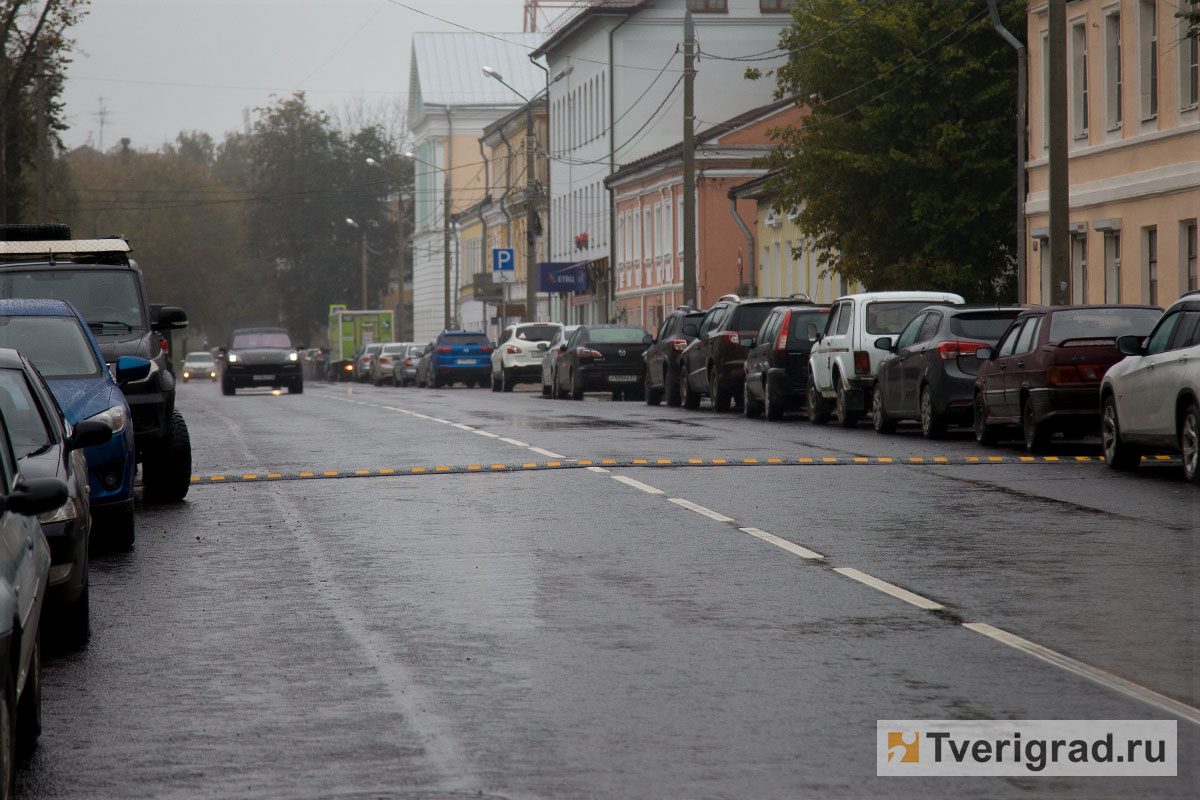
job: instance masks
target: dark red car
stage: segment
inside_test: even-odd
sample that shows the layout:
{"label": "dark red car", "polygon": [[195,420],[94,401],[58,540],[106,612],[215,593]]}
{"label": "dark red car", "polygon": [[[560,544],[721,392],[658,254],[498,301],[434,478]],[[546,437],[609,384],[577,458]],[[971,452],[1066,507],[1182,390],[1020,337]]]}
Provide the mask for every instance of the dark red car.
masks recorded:
{"label": "dark red car", "polygon": [[1147,336],[1163,312],[1155,306],[1123,305],[1084,306],[1034,307],[1021,312],[994,348],[981,348],[975,353],[981,364],[975,382],[974,405],[975,438],[982,444],[992,444],[1003,426],[1021,426],[1026,447],[1031,452],[1042,452],[1055,432],[1073,439],[1099,430],[1099,386],[1107,369],[1125,356],[1116,347],[1116,338],[1123,335]]}

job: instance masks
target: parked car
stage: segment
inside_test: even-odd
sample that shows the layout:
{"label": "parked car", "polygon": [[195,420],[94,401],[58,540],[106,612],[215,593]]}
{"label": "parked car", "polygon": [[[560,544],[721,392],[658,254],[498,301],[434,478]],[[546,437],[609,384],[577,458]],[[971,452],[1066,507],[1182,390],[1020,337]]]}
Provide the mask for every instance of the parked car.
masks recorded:
{"label": "parked car", "polygon": [[491,367],[490,358],[492,347],[486,334],[481,331],[442,331],[434,343],[426,370],[426,387],[437,388],[462,382],[468,387],[483,386],[488,379]]}
{"label": "parked car", "polygon": [[208,379],[215,382],[218,374],[214,357],[206,351],[198,351],[186,354],[181,373],[182,379],[185,384],[194,378],[199,379]]}
{"label": "parked car", "polygon": [[775,306],[755,336],[747,353],[743,386],[743,409],[746,417],[756,417],[763,413],[769,420],[780,420],[786,411],[806,408],[806,397],[809,355],[815,339],[809,337],[809,325],[823,331],[830,307],[807,303]]}
{"label": "parked car", "polygon": [[322,347],[304,349],[301,355],[302,376],[305,380],[322,381],[329,380],[328,369],[328,351]]}
{"label": "parked car", "polygon": [[410,343],[394,343],[383,343],[370,364],[368,372],[370,381],[374,386],[380,386],[386,383],[394,383],[394,366],[396,361],[402,358],[409,348]]}
{"label": "parked car", "polygon": [[680,391],[683,407],[690,409],[698,409],[702,396],[710,396],[714,411],[727,411],[736,400],[739,404],[742,400],[745,363],[750,343],[773,308],[793,301],[786,298],[741,298],[733,294],[723,296],[705,313],[695,340],[689,343],[680,356]]}
{"label": "parked car", "polygon": [[977,307],[940,305],[927,308],[915,316],[896,338],[883,337],[875,342],[876,347],[890,353],[879,364],[871,403],[873,428],[879,433],[890,433],[901,420],[917,420],[926,439],[944,436],[948,425],[972,425],[975,378],[980,364],[976,354],[979,347],[993,347],[1022,309],[1018,307]]}
{"label": "parked car", "polygon": [[415,374],[415,385],[422,388],[430,387],[430,366],[436,347],[436,342],[430,342],[423,348],[419,357],[416,361]]}
{"label": "parked car", "polygon": [[416,375],[417,363],[423,351],[423,346],[412,343],[406,343],[405,350],[393,360],[393,385],[401,387],[416,383]]}
{"label": "parked car", "polygon": [[661,326],[655,340],[642,356],[646,364],[645,398],[648,405],[657,406],[665,398],[669,406],[678,407],[682,403],[680,372],[680,360],[683,352],[696,338],[705,313],[690,306],[680,306],[668,314]]}
{"label": "parked car", "polygon": [[641,355],[653,339],[639,326],[608,324],[604,325],[581,325],[564,344],[559,346],[555,374],[554,395],[560,398],[570,395],[573,399],[582,400],[586,391],[611,391],[614,400],[640,398],[644,387],[644,362]]}
{"label": "parked car", "polygon": [[298,353],[294,348],[287,330],[282,328],[245,328],[233,331],[229,346],[219,350],[222,393],[228,396],[235,395],[237,388],[287,388],[289,393],[303,393],[303,377]]}
{"label": "parked car", "polygon": [[510,325],[502,331],[491,356],[491,391],[510,392],[517,383],[532,383],[538,380],[541,373],[541,367],[551,342],[562,328],[561,323],[550,322],[546,323],[519,323]]}
{"label": "parked car", "polygon": [[52,559],[37,516],[59,509],[68,499],[67,486],[60,477],[27,478],[21,475],[7,433],[0,429],[0,723],[5,727],[0,733],[0,788],[5,796],[12,796],[14,770],[18,757],[31,754],[41,730],[41,652],[39,631]]}
{"label": "parked car", "polygon": [[1098,430],[1100,419],[1100,386],[1107,369],[1123,357],[1116,344],[1117,337],[1128,335],[1146,337],[1162,314],[1158,307],[1133,305],[1075,306],[1029,308],[1016,318],[995,347],[977,349],[980,365],[974,392],[974,426],[976,439],[982,444],[993,444],[1001,428],[1018,425],[1023,433],[1026,449],[1032,453],[1044,452],[1054,432],[1074,439]]}
{"label": "parked car", "polygon": [[580,326],[576,325],[564,325],[547,346],[546,353],[541,365],[541,371],[542,393],[543,397],[549,397],[553,395],[556,379],[555,370],[561,347]]}
{"label": "parked car", "polygon": [[1190,482],[1200,484],[1200,292],[1190,292],[1169,307],[1144,342],[1135,335],[1119,336],[1116,341],[1117,349],[1127,357],[1109,368],[1102,381],[1100,390],[1101,438],[1106,464],[1113,469],[1130,469],[1139,465],[1142,452],[1178,452],[1182,456],[1184,476]]}
{"label": "parked car", "polygon": [[868,410],[878,365],[888,353],[875,345],[879,337],[896,336],[925,307],[932,304],[963,305],[964,299],[956,293],[896,291],[850,294],[835,300],[823,332],[819,331],[810,356],[810,368],[806,395],[810,422],[824,425],[835,412],[842,427],[853,427],[863,412]]}
{"label": "parked car", "polygon": [[67,500],[61,506],[40,515],[40,523],[48,545],[51,559],[46,600],[47,614],[64,641],[76,646],[87,638],[89,622],[88,546],[91,529],[91,517],[88,506],[88,470],[83,448],[105,444],[113,437],[110,427],[103,421],[85,420],[72,427],[66,420],[50,389],[30,362],[13,349],[0,347],[0,409],[21,474],[27,478],[58,478],[67,485]]}
{"label": "parked car", "polygon": [[355,356],[354,363],[354,379],[358,382],[366,382],[370,380],[370,375],[371,367],[376,355],[383,348],[383,343],[376,343],[366,344]]}

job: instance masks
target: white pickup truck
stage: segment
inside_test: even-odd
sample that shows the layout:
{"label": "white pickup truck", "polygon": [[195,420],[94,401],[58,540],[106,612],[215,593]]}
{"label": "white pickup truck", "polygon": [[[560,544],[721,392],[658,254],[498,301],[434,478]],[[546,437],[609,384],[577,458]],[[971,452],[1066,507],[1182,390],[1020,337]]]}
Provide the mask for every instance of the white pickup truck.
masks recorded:
{"label": "white pickup truck", "polygon": [[839,298],[831,308],[824,332],[812,330],[809,337],[816,339],[810,355],[807,394],[809,417],[814,424],[825,424],[834,413],[842,427],[852,427],[866,410],[877,367],[888,352],[874,347],[879,337],[895,336],[925,307],[932,304],[962,304],[965,300],[957,294],[940,292],[893,291],[850,294]]}

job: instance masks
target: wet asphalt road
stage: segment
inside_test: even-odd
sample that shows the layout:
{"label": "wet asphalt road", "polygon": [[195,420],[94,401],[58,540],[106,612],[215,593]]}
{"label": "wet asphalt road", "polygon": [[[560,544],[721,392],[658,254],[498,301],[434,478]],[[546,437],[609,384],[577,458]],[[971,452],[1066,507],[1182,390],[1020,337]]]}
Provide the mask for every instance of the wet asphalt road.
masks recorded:
{"label": "wet asphalt road", "polygon": [[[883,438],[868,429],[815,428],[797,417],[778,423],[589,397],[583,402],[547,400],[536,394],[312,384],[299,396],[248,392],[226,399],[213,384],[187,384],[178,397],[193,438],[196,484],[180,506],[139,508],[136,550],[95,556],[92,566],[93,635],[85,648],[46,657],[41,745],[17,778],[21,796],[89,798],[676,798],[1196,796],[1200,786],[1197,539],[1200,494],[1167,466],[1116,476],[1094,461],[1095,445],[1061,445],[1059,463],[823,465],[822,457],[1021,456],[1016,444],[981,452],[965,431],[933,444],[911,429]],[[1154,779],[876,778],[876,719],[1179,719],[1179,777]],[[964,625],[987,623],[1091,666],[1093,678],[1047,663]],[[930,612],[834,570],[865,572],[944,607]],[[652,466],[657,460],[760,459],[757,466]],[[495,470],[490,465],[579,461],[595,461],[591,468]],[[323,479],[321,473],[385,470],[397,475]],[[481,474],[437,474],[437,466],[478,467]],[[605,458],[647,466],[600,467]]]}

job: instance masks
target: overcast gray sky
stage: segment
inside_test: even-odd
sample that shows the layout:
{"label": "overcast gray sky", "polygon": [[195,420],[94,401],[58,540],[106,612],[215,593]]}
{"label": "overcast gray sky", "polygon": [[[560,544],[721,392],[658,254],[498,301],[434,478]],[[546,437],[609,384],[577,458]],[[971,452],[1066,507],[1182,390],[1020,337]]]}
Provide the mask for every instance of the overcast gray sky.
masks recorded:
{"label": "overcast gray sky", "polygon": [[[242,128],[244,110],[268,105],[271,95],[287,96],[297,89],[306,91],[311,106],[330,110],[359,95],[372,104],[385,97],[406,97],[412,32],[456,29],[387,0],[93,0],[90,13],[73,31],[79,45],[63,92],[70,129],[62,138],[69,147],[101,144],[100,108],[104,107],[103,145],[106,150],[126,136],[137,149],[155,149],[184,130],[204,130],[220,141],[226,131]],[[403,0],[404,4],[475,29],[493,32],[521,31],[523,0]]]}

